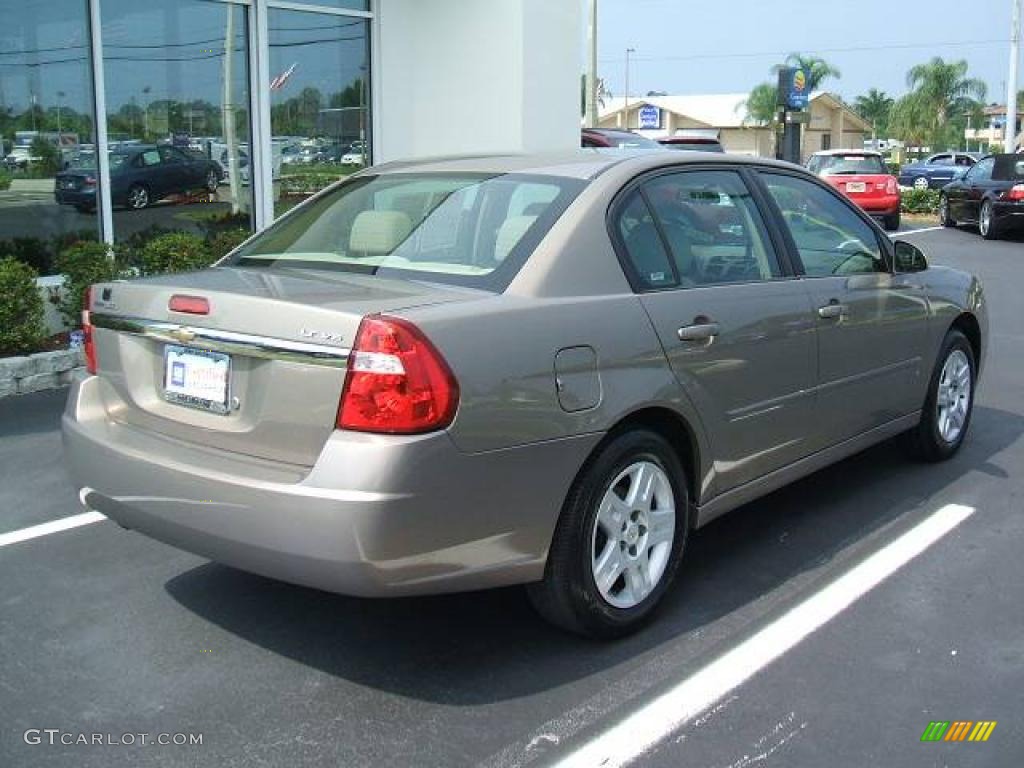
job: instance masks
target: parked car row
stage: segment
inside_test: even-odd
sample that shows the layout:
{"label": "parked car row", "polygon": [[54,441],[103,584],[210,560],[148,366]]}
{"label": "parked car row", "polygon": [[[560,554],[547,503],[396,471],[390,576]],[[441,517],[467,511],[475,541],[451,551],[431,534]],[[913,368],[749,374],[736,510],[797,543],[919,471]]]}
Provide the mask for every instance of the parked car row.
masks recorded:
{"label": "parked car row", "polygon": [[654,140],[628,130],[620,129],[584,128],[581,132],[581,146],[585,148],[650,149],[670,149],[721,153],[725,151],[719,139],[710,135],[681,132]]}

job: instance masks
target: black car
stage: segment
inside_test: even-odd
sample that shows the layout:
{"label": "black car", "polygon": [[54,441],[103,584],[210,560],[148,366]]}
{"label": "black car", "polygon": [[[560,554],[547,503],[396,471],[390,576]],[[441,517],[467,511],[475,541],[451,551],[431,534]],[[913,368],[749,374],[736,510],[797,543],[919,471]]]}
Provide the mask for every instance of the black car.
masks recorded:
{"label": "black car", "polygon": [[[142,209],[168,196],[202,190],[215,193],[224,173],[218,164],[202,155],[171,146],[157,146],[137,145],[111,151],[109,157],[112,201],[115,206]],[[79,157],[70,169],[57,174],[55,180],[55,198],[58,204],[72,205],[82,212],[94,210],[97,203],[97,174],[94,154]]]}
{"label": "black car", "polygon": [[620,129],[583,128],[581,134],[581,146],[585,148],[653,149],[664,149],[658,142],[631,131]]}
{"label": "black car", "polygon": [[973,166],[966,174],[943,188],[940,201],[940,220],[945,227],[952,227],[962,224],[977,224],[982,237],[993,240],[1012,228],[1024,228],[1024,154],[998,154],[986,157]]}

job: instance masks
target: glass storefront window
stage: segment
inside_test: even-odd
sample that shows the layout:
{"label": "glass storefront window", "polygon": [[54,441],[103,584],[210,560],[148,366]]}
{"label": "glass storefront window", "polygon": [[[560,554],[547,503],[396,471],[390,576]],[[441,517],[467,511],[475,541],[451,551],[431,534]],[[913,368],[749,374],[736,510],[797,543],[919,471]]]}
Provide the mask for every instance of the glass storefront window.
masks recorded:
{"label": "glass storefront window", "polygon": [[[342,10],[351,10],[369,12],[369,0],[293,0],[291,1],[313,6],[322,6]],[[269,1],[273,6],[273,0]]]}
{"label": "glass storefront window", "polygon": [[275,205],[275,216],[280,214],[328,184],[362,167],[369,159],[369,23],[366,19],[271,8],[269,19],[271,118]]}
{"label": "glass storefront window", "polygon": [[[98,221],[95,211],[95,177],[89,178],[79,205],[64,196],[65,171],[94,150],[93,100],[87,2],[70,0],[61,4],[59,14],[42,2],[0,2],[0,159],[0,260],[9,255],[32,266],[42,276],[57,272],[57,256],[77,239],[98,240]],[[51,305],[46,307],[51,332],[61,325]]]}
{"label": "glass storefront window", "polygon": [[140,3],[135,0],[103,0],[101,5],[107,119],[115,240],[142,247],[151,236],[167,231],[189,232],[209,243],[226,230],[251,229],[253,203],[251,177],[249,69],[247,50],[247,9],[240,5],[199,0],[163,0],[159,3]]}

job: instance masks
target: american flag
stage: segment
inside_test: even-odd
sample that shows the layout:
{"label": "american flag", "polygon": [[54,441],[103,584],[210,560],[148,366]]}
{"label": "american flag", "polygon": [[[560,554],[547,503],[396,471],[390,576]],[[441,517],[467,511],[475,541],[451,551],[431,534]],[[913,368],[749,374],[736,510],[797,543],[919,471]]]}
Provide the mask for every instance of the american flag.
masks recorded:
{"label": "american flag", "polygon": [[288,69],[271,80],[270,87],[271,91],[282,89],[295,70],[297,63],[293,63]]}

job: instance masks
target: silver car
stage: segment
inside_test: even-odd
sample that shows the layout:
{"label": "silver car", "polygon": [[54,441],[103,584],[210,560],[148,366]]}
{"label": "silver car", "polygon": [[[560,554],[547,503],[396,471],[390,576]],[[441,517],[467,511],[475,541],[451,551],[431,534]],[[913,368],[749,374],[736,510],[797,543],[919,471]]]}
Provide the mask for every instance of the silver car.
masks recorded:
{"label": "silver car", "polygon": [[602,637],[621,635],[646,620],[674,579],[691,530],[746,502],[901,432],[929,461],[950,457],[964,441],[987,342],[986,302],[977,278],[929,264],[917,247],[892,241],[855,206],[805,170],[772,161],[699,153],[582,151],[557,157],[493,156],[393,164],[368,169],[310,199],[206,271],[93,285],[85,314],[89,371],[73,384],[63,422],[67,461],[87,506],[151,537],[231,565],[295,583],[360,596],[413,595],[524,583],[541,614],[566,629]]}

